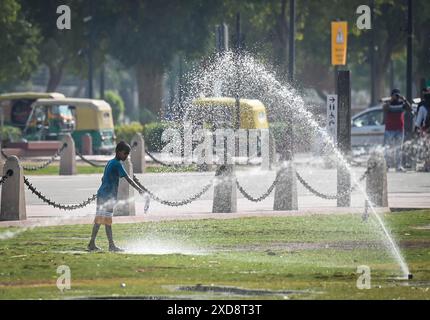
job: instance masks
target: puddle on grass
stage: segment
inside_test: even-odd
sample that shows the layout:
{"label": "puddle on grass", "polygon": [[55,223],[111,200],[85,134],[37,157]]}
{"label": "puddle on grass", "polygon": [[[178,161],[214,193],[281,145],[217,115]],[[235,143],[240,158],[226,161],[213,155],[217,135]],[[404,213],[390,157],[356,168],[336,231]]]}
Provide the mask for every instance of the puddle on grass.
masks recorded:
{"label": "puddle on grass", "polygon": [[210,294],[217,294],[231,296],[278,296],[287,297],[293,295],[307,295],[318,292],[312,292],[308,290],[278,290],[256,289],[249,289],[231,286],[224,286],[206,285],[198,284],[194,286],[177,286],[171,287],[173,290],[180,291],[198,292]]}
{"label": "puddle on grass", "polygon": [[124,252],[126,254],[138,254],[159,255],[172,254],[195,255],[205,255],[209,253],[209,252],[203,249],[192,246],[194,245],[181,243],[177,241],[160,239],[148,239],[146,240],[130,241],[123,244]]}

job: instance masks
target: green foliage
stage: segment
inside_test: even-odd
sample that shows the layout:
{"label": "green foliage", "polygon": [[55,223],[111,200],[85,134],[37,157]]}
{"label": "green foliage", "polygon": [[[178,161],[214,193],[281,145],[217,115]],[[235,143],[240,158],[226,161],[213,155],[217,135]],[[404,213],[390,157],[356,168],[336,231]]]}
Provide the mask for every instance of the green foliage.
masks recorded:
{"label": "green foliage", "polygon": [[146,108],[140,108],[140,118],[142,122],[144,124],[158,121],[158,117],[152,112]]}
{"label": "green foliage", "polygon": [[[290,131],[288,123],[284,122],[271,122],[270,125],[270,130],[273,135],[275,142],[277,151],[280,152],[287,146],[287,142],[290,141],[292,135],[293,140],[292,141],[294,145],[294,152],[300,152],[309,151],[313,137],[312,130],[309,130],[309,127],[305,126],[297,125],[293,125],[293,127]],[[291,132],[292,134],[288,133]]]}
{"label": "green foliage", "polygon": [[169,126],[165,123],[161,122],[151,122],[153,123],[145,124],[144,126],[143,133],[145,142],[147,146],[149,151],[161,151],[164,146],[161,139],[163,131]]}
{"label": "green foliage", "polygon": [[17,141],[22,138],[22,133],[20,129],[16,127],[5,125],[2,129],[1,131],[3,142],[13,142]]}
{"label": "green foliage", "polygon": [[112,113],[114,122],[114,124],[119,124],[123,116],[125,109],[124,102],[121,96],[114,91],[110,90],[109,90],[105,92],[105,96],[104,100],[108,102],[110,105],[112,109]]}
{"label": "green foliage", "polygon": [[23,18],[20,4],[15,0],[2,0],[0,3],[0,68],[0,84],[6,88],[11,87],[12,82],[22,80],[28,78],[35,69],[37,64],[38,54],[36,47],[40,40],[38,29],[33,27],[28,21]]}
{"label": "green foliage", "polygon": [[117,125],[116,124],[115,129],[116,141],[118,142],[122,140],[128,143],[130,143],[133,137],[136,133],[142,133],[143,131],[143,126],[138,122],[133,122],[129,124]]}

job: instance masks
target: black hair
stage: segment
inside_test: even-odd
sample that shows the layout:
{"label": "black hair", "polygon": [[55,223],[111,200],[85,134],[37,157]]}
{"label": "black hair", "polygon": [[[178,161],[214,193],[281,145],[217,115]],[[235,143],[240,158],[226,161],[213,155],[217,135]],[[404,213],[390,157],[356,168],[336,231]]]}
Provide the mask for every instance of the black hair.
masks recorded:
{"label": "black hair", "polygon": [[117,144],[116,148],[116,152],[124,151],[129,153],[131,150],[131,148],[129,144],[124,141],[121,141]]}

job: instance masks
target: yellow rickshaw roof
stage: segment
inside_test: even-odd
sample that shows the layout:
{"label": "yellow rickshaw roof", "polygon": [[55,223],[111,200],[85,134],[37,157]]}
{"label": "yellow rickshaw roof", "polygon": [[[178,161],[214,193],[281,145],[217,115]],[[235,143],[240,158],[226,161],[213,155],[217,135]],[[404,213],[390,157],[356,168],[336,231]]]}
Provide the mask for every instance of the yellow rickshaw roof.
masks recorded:
{"label": "yellow rickshaw roof", "polygon": [[0,101],[10,100],[23,99],[34,99],[49,98],[54,99],[65,98],[65,95],[61,93],[55,92],[16,92],[14,93],[8,93],[0,94]]}
{"label": "yellow rickshaw roof", "polygon": [[[229,107],[234,107],[236,104],[236,99],[231,97],[203,97],[205,98],[200,98],[196,99],[193,101],[193,105],[200,106],[212,106],[223,105]],[[264,104],[260,101],[256,99],[240,99],[240,106],[248,107],[252,109],[253,110],[265,110],[265,108]]]}
{"label": "yellow rickshaw roof", "polygon": [[103,100],[92,99],[78,98],[62,98],[58,99],[39,99],[34,103],[35,107],[37,105],[66,105],[73,106],[77,108],[89,108],[95,110],[111,110],[111,106],[107,102]]}

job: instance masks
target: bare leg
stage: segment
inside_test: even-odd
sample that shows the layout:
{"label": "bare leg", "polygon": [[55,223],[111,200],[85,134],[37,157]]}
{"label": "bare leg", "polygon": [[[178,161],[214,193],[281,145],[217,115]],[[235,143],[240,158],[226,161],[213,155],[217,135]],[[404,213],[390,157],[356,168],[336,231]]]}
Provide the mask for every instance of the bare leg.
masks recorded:
{"label": "bare leg", "polygon": [[106,234],[109,242],[109,251],[114,252],[120,252],[124,251],[123,249],[119,248],[114,244],[112,230],[112,226],[110,225],[105,225]]}
{"label": "bare leg", "polygon": [[101,250],[100,248],[96,246],[95,241],[96,237],[100,227],[100,224],[98,224],[94,223],[92,231],[91,239],[89,244],[88,245],[88,250],[91,251],[97,251]]}

